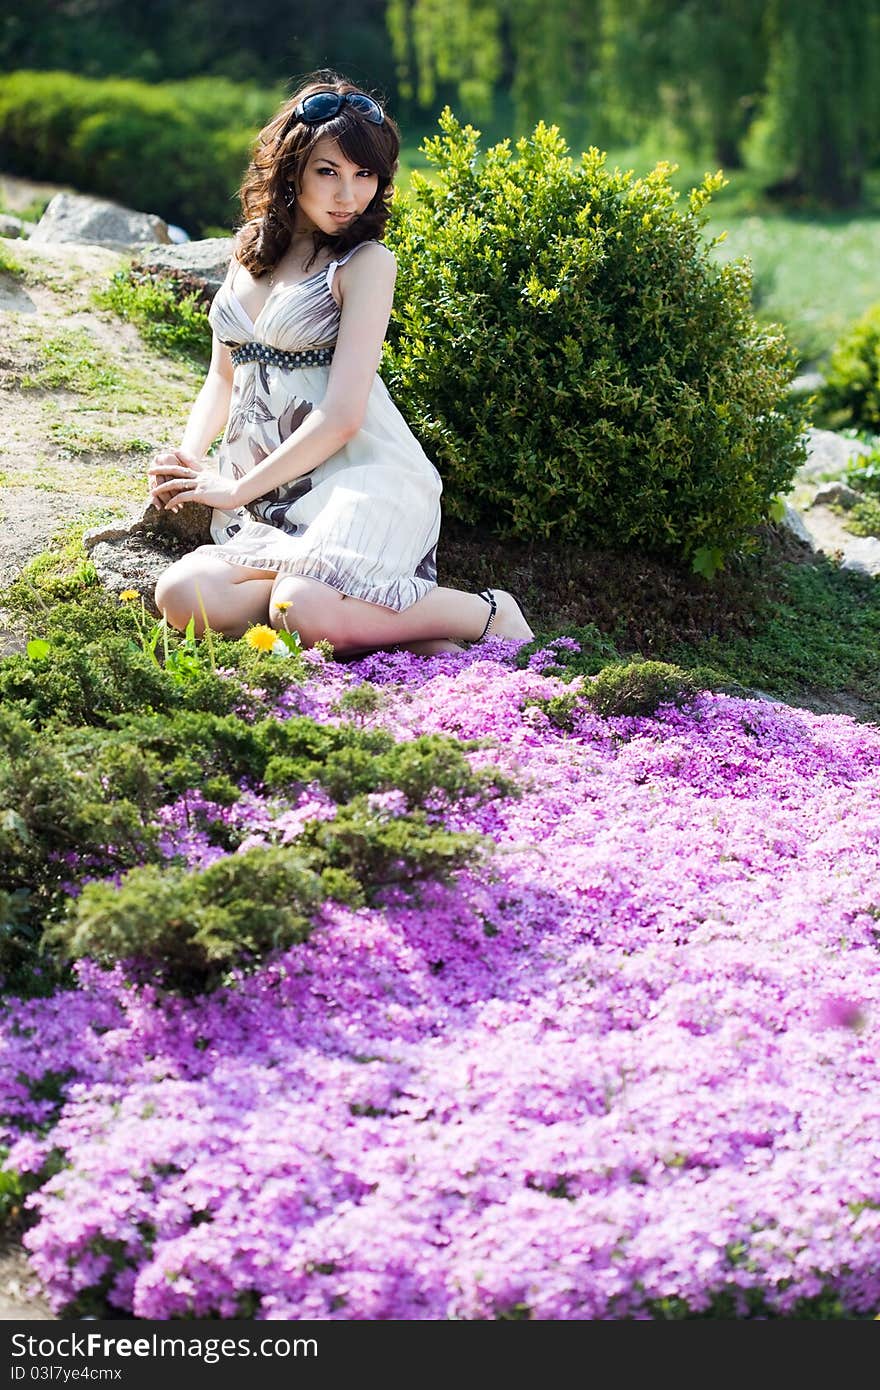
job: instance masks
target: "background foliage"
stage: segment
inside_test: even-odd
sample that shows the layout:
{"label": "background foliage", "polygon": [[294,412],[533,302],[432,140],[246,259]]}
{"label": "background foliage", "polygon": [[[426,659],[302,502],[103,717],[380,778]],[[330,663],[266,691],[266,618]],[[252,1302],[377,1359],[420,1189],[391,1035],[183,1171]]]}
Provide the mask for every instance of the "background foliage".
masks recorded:
{"label": "background foliage", "polygon": [[[86,78],[125,77],[157,84],[208,76],[272,88],[328,63],[385,96],[408,128],[429,127],[446,101],[487,128],[492,138],[511,130],[520,135],[540,119],[557,123],[571,144],[615,145],[640,140],[650,134],[731,169],[752,162],[768,188],[788,197],[850,207],[864,198],[866,174],[880,163],[880,92],[874,77],[880,65],[880,0],[679,0],[466,0],[340,0],[330,9],[314,0],[253,0],[244,9],[215,0],[180,5],[168,0],[6,0],[0,20],[0,74],[18,69],[71,70]],[[259,118],[241,110],[241,122]]]}

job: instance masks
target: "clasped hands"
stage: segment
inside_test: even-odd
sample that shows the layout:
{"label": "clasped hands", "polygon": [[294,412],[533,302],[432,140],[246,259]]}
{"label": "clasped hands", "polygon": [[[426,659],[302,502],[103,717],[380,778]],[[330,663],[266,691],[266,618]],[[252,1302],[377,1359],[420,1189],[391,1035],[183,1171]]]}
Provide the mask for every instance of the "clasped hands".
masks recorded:
{"label": "clasped hands", "polygon": [[148,472],[150,483],[150,500],[158,509],[177,512],[184,503],[197,502],[210,507],[233,511],[242,505],[237,493],[236,479],[222,477],[211,459],[196,457],[179,448],[156,453]]}

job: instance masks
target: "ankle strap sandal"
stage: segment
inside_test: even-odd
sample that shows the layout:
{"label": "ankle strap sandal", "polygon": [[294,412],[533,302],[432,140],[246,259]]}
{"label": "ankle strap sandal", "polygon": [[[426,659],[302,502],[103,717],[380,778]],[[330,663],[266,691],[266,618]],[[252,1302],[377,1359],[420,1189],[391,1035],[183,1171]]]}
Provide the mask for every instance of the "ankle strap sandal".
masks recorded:
{"label": "ankle strap sandal", "polygon": [[497,610],[497,604],[494,593],[490,588],[480,592],[479,596],[490,605],[490,613],[480,637],[475,641],[479,642],[483,641],[489,633],[490,627],[496,616]]}

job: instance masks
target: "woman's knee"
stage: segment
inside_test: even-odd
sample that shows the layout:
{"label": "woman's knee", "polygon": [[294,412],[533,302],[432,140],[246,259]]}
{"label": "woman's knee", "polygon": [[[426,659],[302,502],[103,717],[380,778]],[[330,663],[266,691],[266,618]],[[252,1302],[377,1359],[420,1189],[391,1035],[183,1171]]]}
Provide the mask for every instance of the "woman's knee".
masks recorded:
{"label": "woman's knee", "polygon": [[233,577],[224,573],[229,566],[218,567],[189,555],[172,564],[160,575],[155,588],[155,603],[171,626],[183,631],[192,619],[196,634],[201,635],[207,622],[215,631],[222,631],[222,620],[224,612],[224,592],[229,593]]}
{"label": "woman's knee", "polygon": [[158,578],[155,588],[155,602],[158,609],[172,626],[185,627],[191,615],[183,616],[190,597],[194,598],[193,579],[193,568],[188,556],[170,565]]}
{"label": "woman's knee", "polygon": [[296,576],[281,576],[274,586],[270,602],[270,624],[278,630],[297,631],[304,646],[310,647],[320,640],[328,640],[335,646],[344,645],[345,633],[342,621],[343,595],[324,583]]}

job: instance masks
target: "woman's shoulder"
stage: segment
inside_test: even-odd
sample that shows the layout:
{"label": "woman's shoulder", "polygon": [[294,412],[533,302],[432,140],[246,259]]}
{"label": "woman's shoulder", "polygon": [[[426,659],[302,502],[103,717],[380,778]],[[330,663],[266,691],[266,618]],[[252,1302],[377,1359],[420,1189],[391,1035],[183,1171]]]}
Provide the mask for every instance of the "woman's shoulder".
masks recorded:
{"label": "woman's shoulder", "polygon": [[374,270],[381,266],[396,267],[396,259],[393,253],[384,243],[374,239],[370,239],[357,244],[338,259],[340,265],[355,257],[355,253],[361,253],[355,258],[363,266],[371,266]]}

